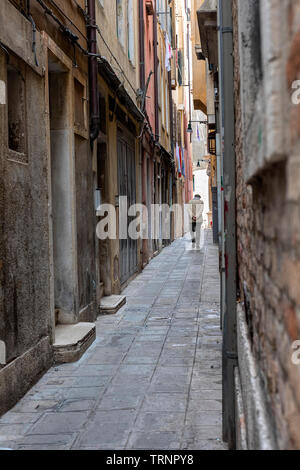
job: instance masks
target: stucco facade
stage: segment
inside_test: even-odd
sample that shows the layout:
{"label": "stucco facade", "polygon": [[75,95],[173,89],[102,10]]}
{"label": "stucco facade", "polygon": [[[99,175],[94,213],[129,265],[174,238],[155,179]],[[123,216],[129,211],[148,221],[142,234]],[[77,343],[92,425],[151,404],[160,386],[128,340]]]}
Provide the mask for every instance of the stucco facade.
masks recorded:
{"label": "stucco facade", "polygon": [[[183,218],[161,214],[155,219],[153,228],[149,210],[148,240],[134,240],[121,236],[134,218],[126,213],[125,220],[120,218],[122,210],[120,197],[128,196],[128,205],[144,203],[150,209],[153,203],[162,208],[178,203],[181,207],[192,198],[192,148],[188,131],[191,90],[184,85],[189,81],[191,67],[177,89],[172,80],[173,69],[178,74],[176,34],[185,62],[190,55],[191,41],[186,39],[190,23],[188,9],[184,9],[180,2],[122,0],[115,2],[107,0],[87,1],[45,0],[29,2],[2,0],[0,12],[0,220],[0,414],[12,406],[58,357],[61,362],[63,356],[57,338],[62,326],[71,327],[83,322],[92,330],[85,347],[92,341],[101,298],[121,292],[143,267],[165,246],[184,233]],[[107,215],[102,204],[109,204],[116,210],[117,232],[103,241],[99,239],[97,228]],[[185,175],[176,162],[176,144],[180,144],[185,165]],[[178,8],[182,8],[185,21],[182,30],[177,23]],[[68,351],[68,360],[79,358],[77,349],[73,355]],[[140,37],[142,24],[145,40],[141,42]]]}
{"label": "stucco facade", "polygon": [[202,56],[202,48],[199,29],[197,16],[196,12],[201,6],[204,2],[204,0],[191,0],[191,38],[193,50],[192,51],[192,59],[193,81],[193,91],[194,109],[199,110],[206,114],[207,114],[207,92],[206,79],[207,73],[205,56]]}
{"label": "stucco facade", "polygon": [[[96,317],[95,227],[92,179],[92,162],[89,141],[89,124],[87,99],[88,89],[88,60],[80,52],[74,56],[74,47],[50,15],[46,15],[42,6],[36,3],[32,4],[32,9],[24,14],[8,1],[4,1],[1,6],[0,18],[1,28],[1,83],[4,91],[0,106],[1,118],[1,232],[0,238],[1,283],[0,336],[5,345],[5,355],[0,373],[0,413],[9,408],[52,363],[56,324],[73,324],[82,321],[93,321]],[[65,2],[56,2],[61,11],[50,11],[60,17],[63,26],[67,15],[71,17],[81,35],[79,43],[84,50],[87,46],[85,36],[85,20],[78,9]],[[32,22],[36,23],[35,45],[33,41]],[[85,206],[85,215],[83,220],[81,206]]]}
{"label": "stucco facade", "polygon": [[[126,1],[114,2],[104,0],[96,3],[96,22],[98,26],[97,37],[97,48],[99,56],[99,67],[98,82],[101,106],[100,113],[103,124],[94,149],[94,166],[98,168],[100,181],[99,188],[101,203],[111,204],[116,208],[117,218],[119,217],[119,199],[121,188],[121,182],[125,177],[126,167],[120,167],[120,141],[126,141],[133,153],[134,167],[131,182],[133,199],[130,203],[141,203],[141,177],[140,144],[137,138],[141,132],[142,116],[138,109],[139,71],[138,25],[138,7],[137,2]],[[124,283],[133,275],[141,269],[141,241],[137,242],[133,250],[134,262],[127,271],[122,274],[122,269],[127,270],[122,264],[122,249],[124,260],[127,256],[126,252],[130,249],[119,241],[119,226],[117,237],[99,242],[100,262],[100,290],[104,295],[119,294]],[[123,100],[129,100],[138,118],[133,114]],[[131,189],[127,187],[126,194]],[[122,87],[122,99],[120,92]]]}
{"label": "stucco facade", "polygon": [[174,158],[179,179],[179,192],[183,191],[182,199],[184,203],[189,202],[193,196],[193,173],[192,169],[193,163],[192,146],[191,137],[188,131],[189,124],[192,119],[192,111],[193,71],[192,66],[193,62],[192,57],[192,38],[191,15],[191,2],[174,1],[173,5],[174,25],[173,23],[174,35],[174,52],[176,68],[177,68],[176,81],[177,86],[173,88],[172,96],[177,109],[176,124],[176,145],[181,149],[182,155],[182,161],[179,165],[178,158]]}

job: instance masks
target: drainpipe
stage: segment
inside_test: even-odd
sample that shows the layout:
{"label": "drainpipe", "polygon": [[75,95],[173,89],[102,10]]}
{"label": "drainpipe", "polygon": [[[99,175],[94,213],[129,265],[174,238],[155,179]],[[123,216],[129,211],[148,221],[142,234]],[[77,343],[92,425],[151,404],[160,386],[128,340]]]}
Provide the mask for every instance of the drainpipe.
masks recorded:
{"label": "drainpipe", "polygon": [[158,99],[158,43],[157,20],[157,4],[156,0],[154,0],[154,9],[153,26],[153,30],[154,52],[154,72],[155,94],[155,98],[154,96],[155,102],[155,140],[158,141],[159,139],[159,122]]}
{"label": "drainpipe", "polygon": [[[139,50],[140,72],[140,88],[145,94],[145,58],[144,39],[145,35],[144,18],[144,0],[139,0],[138,4],[139,12]],[[147,163],[146,155],[144,151],[143,140],[140,140],[140,174],[142,191],[141,194],[142,199],[141,201],[143,205],[146,205],[147,199],[147,183],[146,179]],[[141,260],[142,268],[147,263],[148,257],[148,245],[147,240],[141,239]],[[144,101],[146,103],[146,95]],[[144,109],[141,111],[144,112]]]}
{"label": "drainpipe", "polygon": [[[188,66],[188,83],[189,103],[189,117],[190,123],[192,120],[192,93],[191,84],[192,86],[191,79],[191,67],[190,46],[190,24],[188,21],[187,26],[187,46]],[[192,199],[192,195],[190,193],[190,181],[187,177],[188,191],[188,201]],[[189,150],[191,150],[192,138],[192,134],[190,134],[190,145]],[[187,126],[185,122],[185,131],[186,133]],[[192,156],[189,151],[189,156],[192,160]]]}
{"label": "drainpipe", "polygon": [[172,89],[172,85],[171,72],[169,72],[168,75],[169,98],[169,104],[170,110],[169,108],[170,130],[170,138],[171,152],[174,156],[175,151],[174,144],[174,135],[173,128],[174,124],[173,117],[173,108]]}
{"label": "drainpipe", "polygon": [[139,0],[139,40],[140,68],[140,86],[143,91],[144,91],[145,87],[145,60],[144,39],[145,34],[144,29],[144,4],[143,0]]}
{"label": "drainpipe", "polygon": [[218,0],[218,21],[220,61],[220,83],[221,109],[220,113],[224,182],[224,224],[223,241],[225,261],[225,283],[224,287],[225,307],[223,322],[223,439],[228,442],[229,450],[236,449],[235,420],[235,385],[234,374],[235,368],[238,364],[237,357],[237,330],[236,323],[237,301],[236,285],[237,279],[236,270],[236,162],[234,145],[235,133],[234,106],[234,90],[233,33],[232,0]]}
{"label": "drainpipe", "polygon": [[[187,48],[188,68],[188,83],[189,103],[189,120],[191,123],[192,119],[192,112],[191,93],[191,71],[190,52],[190,25],[188,22],[187,27]],[[192,134],[190,134],[190,143],[192,143]]]}
{"label": "drainpipe", "polygon": [[[90,109],[91,117],[90,130],[90,134],[91,146],[97,138],[99,134],[100,130],[100,114],[99,110],[98,87],[98,64],[96,56],[89,56],[89,76],[90,98]],[[89,53],[93,54],[97,54],[96,19],[96,13],[95,0],[87,0],[87,9],[88,13],[87,18],[87,29],[88,41]]]}

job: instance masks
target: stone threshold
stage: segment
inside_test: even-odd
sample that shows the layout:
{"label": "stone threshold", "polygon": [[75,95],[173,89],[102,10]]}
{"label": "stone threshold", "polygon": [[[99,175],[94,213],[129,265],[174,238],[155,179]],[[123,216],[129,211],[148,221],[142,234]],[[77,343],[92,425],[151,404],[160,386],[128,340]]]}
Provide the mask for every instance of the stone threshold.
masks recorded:
{"label": "stone threshold", "polygon": [[126,296],[122,295],[112,295],[110,296],[106,296],[101,299],[100,304],[100,314],[103,315],[110,315],[115,314],[120,310],[122,306],[126,304]]}
{"label": "stone threshold", "polygon": [[53,344],[54,358],[55,363],[69,363],[78,361],[90,346],[96,340],[96,325],[93,323],[84,323],[83,322],[73,325],[57,325],[55,331],[55,343]]}

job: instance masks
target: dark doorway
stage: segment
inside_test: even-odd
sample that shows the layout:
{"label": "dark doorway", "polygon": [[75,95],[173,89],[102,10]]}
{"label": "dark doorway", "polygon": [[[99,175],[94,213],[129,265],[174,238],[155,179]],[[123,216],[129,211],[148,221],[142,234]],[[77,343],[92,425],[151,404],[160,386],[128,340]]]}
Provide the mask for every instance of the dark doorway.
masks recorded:
{"label": "dark doorway", "polygon": [[[128,208],[132,205],[136,203],[136,177],[135,154],[135,148],[134,141],[129,138],[120,130],[118,134],[118,140],[117,144],[118,150],[118,170],[119,196],[122,197],[127,196]],[[137,254],[137,241],[127,237],[127,239],[120,239],[120,282],[122,286],[138,269]],[[134,217],[127,216],[127,228],[134,219]]]}

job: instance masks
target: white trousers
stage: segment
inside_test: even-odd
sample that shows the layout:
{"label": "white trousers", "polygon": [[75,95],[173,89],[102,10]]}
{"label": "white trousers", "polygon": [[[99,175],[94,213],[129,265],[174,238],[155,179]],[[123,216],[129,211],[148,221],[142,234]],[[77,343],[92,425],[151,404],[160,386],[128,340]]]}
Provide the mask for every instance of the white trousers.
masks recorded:
{"label": "white trousers", "polygon": [[198,247],[200,247],[201,231],[203,221],[202,223],[198,222],[194,225],[196,225],[195,229],[197,230],[194,233],[193,230],[193,223],[190,223],[190,231],[192,240],[195,240],[197,248]]}

